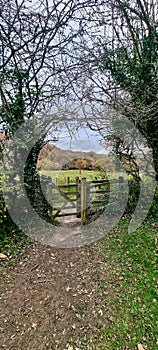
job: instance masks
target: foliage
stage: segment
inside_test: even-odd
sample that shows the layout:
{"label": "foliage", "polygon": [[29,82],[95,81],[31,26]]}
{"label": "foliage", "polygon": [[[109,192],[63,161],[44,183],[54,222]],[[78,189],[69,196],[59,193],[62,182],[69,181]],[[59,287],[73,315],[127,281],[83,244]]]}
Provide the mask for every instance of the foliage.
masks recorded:
{"label": "foliage", "polygon": [[[28,157],[25,165],[24,176],[24,184],[26,189],[27,195],[33,208],[34,208],[41,217],[47,221],[51,222],[51,219],[49,215],[49,211],[51,208],[44,195],[42,190],[40,181],[40,177],[36,169],[36,166],[39,153],[41,148],[43,144],[43,139],[41,139],[35,144],[30,153]],[[49,179],[45,178],[42,182],[48,183]]]}
{"label": "foliage", "polygon": [[[158,175],[158,118],[157,113],[158,101],[157,97],[158,83],[158,67],[157,63],[158,55],[158,26],[153,20],[153,13],[150,7],[150,4],[146,5],[146,1],[142,1],[141,6],[139,1],[135,1],[135,8],[133,4],[129,5],[126,3],[122,7],[122,2],[117,0],[114,7],[111,5],[115,13],[117,20],[121,15],[122,21],[121,28],[118,21],[113,23],[113,30],[115,31],[117,39],[113,41],[113,49],[107,49],[104,56],[102,69],[110,72],[114,84],[118,90],[122,91],[122,100],[119,94],[115,96],[115,106],[131,120],[143,135],[147,141],[148,146],[153,150],[153,156],[156,172]],[[154,12],[156,12],[156,2],[151,5]],[[145,5],[148,7],[147,14]],[[134,20],[133,14],[135,14],[135,18]]]}
{"label": "foliage", "polygon": [[153,218],[155,218],[153,217],[158,218],[158,186],[155,191],[155,195],[152,203],[150,208],[148,216],[152,216]]}
{"label": "foliage", "polygon": [[[5,133],[10,136],[14,134],[23,123],[28,116],[26,112],[25,99],[26,95],[23,89],[25,84],[27,84],[26,75],[25,70],[10,70],[4,69],[2,76],[2,82],[4,83],[11,84],[12,91],[10,93],[10,102],[6,98],[1,90],[1,101],[2,99],[1,113],[2,119],[5,124]],[[36,169],[36,165],[38,157],[40,150],[43,145],[43,137],[35,145],[30,152],[25,165],[24,176],[25,185],[28,196],[33,207],[41,216],[49,221],[51,220],[48,214],[50,207],[45,198],[42,191],[40,183],[40,179]],[[18,151],[13,152],[12,158],[12,162],[19,162],[19,167],[23,160],[23,145],[20,140],[14,141],[14,148],[16,147]],[[5,217],[5,205],[2,211],[1,209],[1,216],[5,218],[0,220],[8,220],[8,225],[10,224],[9,220],[9,216]],[[12,200],[12,189],[13,188],[9,189],[10,193],[10,200]],[[12,178],[12,173],[8,173],[8,177]],[[19,174],[17,175],[22,176],[20,180],[23,178],[23,174]],[[29,131],[27,136],[29,144]],[[18,196],[17,195],[16,189],[14,195]]]}
{"label": "foliage", "polygon": [[85,169],[87,167],[87,163],[86,159],[80,159],[76,160],[76,165],[75,163],[76,168],[80,170],[81,172],[81,169]]}
{"label": "foliage", "polygon": [[17,261],[17,259],[20,259],[23,254],[25,249],[26,249],[27,245],[31,243],[31,240],[23,234],[12,220],[7,209],[2,193],[0,191],[0,251],[8,255],[6,256],[15,257]]}
{"label": "foliage", "polygon": [[116,135],[112,135],[108,137],[109,140],[113,140],[114,144],[113,146],[113,150],[114,154],[117,154],[117,157],[115,161],[115,165],[116,169],[120,167],[120,164],[123,165],[124,169],[125,169],[127,174],[132,176],[136,182],[140,180],[139,169],[139,167],[136,160],[134,155],[129,146],[126,146],[122,140],[118,137]]}
{"label": "foliage", "polygon": [[1,223],[0,238],[0,252],[4,253],[9,257],[14,258],[17,260],[21,259],[27,247],[32,243],[31,239],[22,233],[14,223],[11,219],[8,213],[6,213],[7,217],[7,219]]}
{"label": "foliage", "polygon": [[48,171],[51,170],[49,171],[54,170],[60,170],[60,164],[58,162],[54,162],[48,159],[40,159],[39,161],[38,159],[37,168],[38,171],[41,170],[39,171],[44,170]]}
{"label": "foliage", "polygon": [[2,193],[0,193],[0,224],[3,225],[7,220],[7,209],[2,196]]}
{"label": "foliage", "polygon": [[[5,68],[0,75],[1,84],[0,91],[1,103],[0,107],[1,121],[6,134],[11,135],[13,134],[24,121],[26,114],[26,103],[25,99],[27,98],[26,93],[26,87],[28,79],[26,70],[22,69],[9,69]],[[9,89],[9,96],[4,91]],[[3,85],[3,90],[2,88]]]}

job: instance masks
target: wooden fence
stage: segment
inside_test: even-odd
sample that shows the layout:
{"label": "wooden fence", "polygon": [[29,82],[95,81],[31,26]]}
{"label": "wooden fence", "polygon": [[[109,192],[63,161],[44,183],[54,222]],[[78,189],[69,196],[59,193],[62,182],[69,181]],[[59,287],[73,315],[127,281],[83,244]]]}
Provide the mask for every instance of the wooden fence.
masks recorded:
{"label": "wooden fence", "polygon": [[[70,182],[70,178],[68,176],[66,184],[59,184],[49,183],[48,188],[48,195],[49,201],[52,207],[51,216],[54,218],[58,217],[75,215],[76,217],[81,218],[81,224],[84,224],[86,220],[86,214],[89,207],[92,202],[94,206],[95,205],[105,205],[105,197],[109,192],[109,181],[104,179],[88,181],[86,178],[79,179],[79,177],[76,177],[76,181],[73,183]],[[116,183],[121,185],[123,182],[123,177],[119,177],[118,179],[111,180],[110,183]],[[95,195],[95,199],[93,201],[92,196]],[[100,194],[102,196],[100,199]]]}

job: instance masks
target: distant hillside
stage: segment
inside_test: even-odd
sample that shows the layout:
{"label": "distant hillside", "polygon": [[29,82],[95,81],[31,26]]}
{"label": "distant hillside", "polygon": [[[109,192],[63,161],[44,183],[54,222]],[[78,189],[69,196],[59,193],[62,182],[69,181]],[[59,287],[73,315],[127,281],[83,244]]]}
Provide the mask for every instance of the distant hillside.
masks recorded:
{"label": "distant hillside", "polygon": [[96,153],[92,151],[88,152],[73,151],[69,150],[64,150],[59,148],[54,145],[46,144],[42,149],[39,155],[37,167],[39,169],[43,168],[44,169],[49,168],[56,169],[69,168],[73,168],[73,165],[76,160],[81,159],[87,161],[87,164],[91,164],[92,166],[95,164],[99,164],[105,161],[106,156],[105,155]]}

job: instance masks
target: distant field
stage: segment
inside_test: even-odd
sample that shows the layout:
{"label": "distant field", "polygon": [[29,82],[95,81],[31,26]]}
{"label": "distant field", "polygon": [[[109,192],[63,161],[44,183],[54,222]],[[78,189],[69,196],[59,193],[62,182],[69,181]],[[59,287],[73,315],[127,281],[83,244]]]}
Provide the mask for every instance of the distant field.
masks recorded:
{"label": "distant field", "polygon": [[46,175],[51,177],[53,182],[59,181],[57,182],[62,183],[66,183],[68,177],[70,178],[70,182],[72,183],[75,181],[76,177],[79,177],[81,179],[85,177],[88,180],[95,180],[104,178],[106,176],[105,173],[98,171],[93,171],[83,170],[82,169],[81,174],[79,170],[70,170],[52,171],[48,171],[42,170],[44,171],[40,171],[40,174]]}
{"label": "distant field", "polygon": [[[51,177],[53,182],[57,182],[63,184],[63,183],[67,183],[67,179],[69,176],[71,184],[72,183],[74,183],[77,176],[81,179],[85,177],[88,180],[97,180],[106,178],[106,173],[104,172],[89,170],[83,170],[82,169],[81,174],[79,170],[69,170],[53,171],[49,171],[43,170],[38,173],[45,175],[45,176],[49,176]],[[117,177],[123,174],[118,172],[114,172],[112,173],[107,173],[108,177],[111,178],[119,178]]]}
{"label": "distant field", "polygon": [[[97,180],[106,178],[106,173],[108,177],[110,179],[116,179],[120,176],[122,176],[127,179],[127,178],[130,179],[131,177],[124,173],[118,172],[114,172],[108,173],[110,172],[105,173],[104,171],[84,170],[81,170],[81,174],[79,170],[57,170],[51,171],[47,170],[43,170],[38,172],[46,176],[50,176],[51,177],[53,182],[57,182],[62,184],[67,183],[67,179],[69,176],[71,184],[72,183],[74,183],[77,176],[81,179],[85,177],[88,180]],[[143,181],[151,181],[150,177],[140,174],[140,178],[141,177]]]}

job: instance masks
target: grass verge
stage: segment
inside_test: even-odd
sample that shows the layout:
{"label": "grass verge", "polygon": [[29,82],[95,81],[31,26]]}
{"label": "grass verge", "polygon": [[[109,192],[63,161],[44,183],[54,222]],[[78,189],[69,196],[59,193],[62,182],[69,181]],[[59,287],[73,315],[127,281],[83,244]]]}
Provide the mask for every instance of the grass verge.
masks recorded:
{"label": "grass verge", "polygon": [[[109,321],[108,326],[102,328],[93,340],[94,345],[94,349],[101,350],[121,350],[130,349],[128,350],[143,349],[154,350],[158,349],[158,310],[157,306],[158,296],[157,259],[157,237],[158,225],[151,220],[145,222],[133,233],[128,234],[127,230],[129,221],[127,218],[124,218],[115,230],[108,235],[107,239],[101,240],[99,244],[100,253],[110,267],[110,276],[114,293],[114,298],[112,302],[112,310],[111,315],[108,315]],[[106,280],[98,281],[98,288],[103,290]]]}

